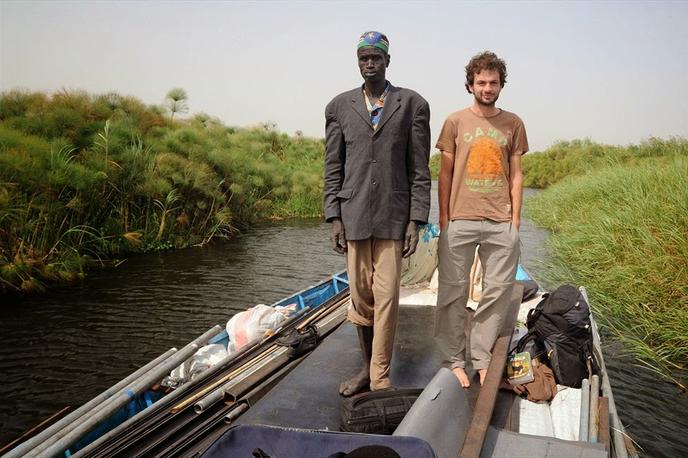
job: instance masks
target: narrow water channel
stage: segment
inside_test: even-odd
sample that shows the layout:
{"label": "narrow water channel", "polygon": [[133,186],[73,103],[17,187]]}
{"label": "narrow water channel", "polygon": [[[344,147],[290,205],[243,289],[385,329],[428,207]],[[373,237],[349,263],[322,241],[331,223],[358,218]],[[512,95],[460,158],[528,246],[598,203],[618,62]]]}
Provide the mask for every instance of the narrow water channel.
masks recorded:
{"label": "narrow water channel", "polygon": [[[209,247],[129,257],[120,267],[91,273],[82,284],[56,289],[44,295],[18,299],[0,297],[0,446],[66,406],[77,407],[171,347],[179,348],[215,324],[223,324],[235,313],[259,303],[269,304],[344,268],[344,259],[329,248],[329,226],[318,220],[300,220],[261,225],[230,241],[213,244]],[[688,415],[688,395],[679,395],[675,388],[619,356],[619,347],[607,340],[605,350],[618,409],[633,438],[644,448],[643,457],[675,457],[688,455]],[[537,277],[544,275],[548,262],[546,243],[547,233],[525,221],[522,228],[522,262]],[[431,220],[438,221],[435,208]]]}

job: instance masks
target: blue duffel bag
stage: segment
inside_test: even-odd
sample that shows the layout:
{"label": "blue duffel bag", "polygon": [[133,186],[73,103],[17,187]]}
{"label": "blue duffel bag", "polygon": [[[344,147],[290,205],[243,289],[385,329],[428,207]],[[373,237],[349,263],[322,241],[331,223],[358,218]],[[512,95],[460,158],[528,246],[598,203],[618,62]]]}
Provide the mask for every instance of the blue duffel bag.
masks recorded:
{"label": "blue duffel bag", "polygon": [[304,458],[376,457],[425,458],[437,458],[427,441],[413,437],[380,435],[297,429],[263,425],[238,425],[231,428],[203,453],[202,458],[249,458],[253,457]]}

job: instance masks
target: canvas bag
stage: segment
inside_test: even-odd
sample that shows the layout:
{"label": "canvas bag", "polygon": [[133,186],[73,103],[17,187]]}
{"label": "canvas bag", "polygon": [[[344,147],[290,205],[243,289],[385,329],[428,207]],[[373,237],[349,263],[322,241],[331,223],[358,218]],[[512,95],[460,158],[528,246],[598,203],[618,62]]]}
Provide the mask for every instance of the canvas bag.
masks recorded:
{"label": "canvas bag", "polygon": [[523,385],[525,389],[527,400],[534,402],[544,402],[551,401],[555,396],[557,392],[557,387],[553,372],[549,367],[544,364],[538,364],[536,359],[533,364],[534,380],[531,382]]}

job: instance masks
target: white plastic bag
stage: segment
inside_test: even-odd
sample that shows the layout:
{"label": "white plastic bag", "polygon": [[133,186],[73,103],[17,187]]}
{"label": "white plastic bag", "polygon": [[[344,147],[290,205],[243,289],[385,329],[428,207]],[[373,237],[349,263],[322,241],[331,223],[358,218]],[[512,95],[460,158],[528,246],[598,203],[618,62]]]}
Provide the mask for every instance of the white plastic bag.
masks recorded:
{"label": "white plastic bag", "polygon": [[551,402],[550,408],[553,427],[553,436],[559,439],[574,441],[579,441],[579,436],[581,401],[581,389],[557,385],[557,394]]}
{"label": "white plastic bag", "polygon": [[229,354],[223,344],[210,344],[201,348],[191,357],[179,366],[171,371],[170,375],[164,378],[161,385],[175,388],[180,385],[192,380],[198,375],[216,364]]}
{"label": "white plastic bag", "polygon": [[271,331],[276,330],[296,308],[296,303],[285,307],[272,307],[262,304],[258,304],[250,309],[236,314],[228,321],[226,328],[229,338],[228,352],[231,354],[236,352],[251,342],[264,337]]}
{"label": "white plastic bag", "polygon": [[192,380],[199,374],[212,367],[228,355],[228,353],[223,344],[210,344],[199,349],[189,361],[188,380]]}

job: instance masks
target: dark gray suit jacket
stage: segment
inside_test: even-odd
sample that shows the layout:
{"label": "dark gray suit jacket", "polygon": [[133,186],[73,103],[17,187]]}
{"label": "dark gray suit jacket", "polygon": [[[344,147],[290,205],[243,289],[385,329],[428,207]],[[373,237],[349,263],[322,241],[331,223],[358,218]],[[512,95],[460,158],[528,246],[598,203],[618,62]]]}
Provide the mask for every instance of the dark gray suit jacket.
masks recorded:
{"label": "dark gray suit jacket", "polygon": [[402,240],[409,220],[426,223],[429,215],[431,182],[428,164],[430,149],[429,105],[420,95],[409,89],[398,88],[391,85],[377,131],[373,130],[361,87],[343,93],[334,98],[326,107],[326,151],[324,177],[324,207],[326,219],[342,218],[347,240],[363,240],[371,237]]}

